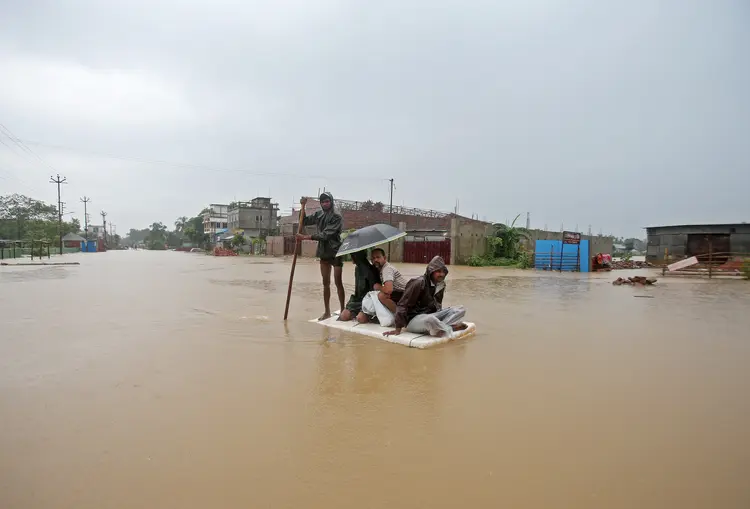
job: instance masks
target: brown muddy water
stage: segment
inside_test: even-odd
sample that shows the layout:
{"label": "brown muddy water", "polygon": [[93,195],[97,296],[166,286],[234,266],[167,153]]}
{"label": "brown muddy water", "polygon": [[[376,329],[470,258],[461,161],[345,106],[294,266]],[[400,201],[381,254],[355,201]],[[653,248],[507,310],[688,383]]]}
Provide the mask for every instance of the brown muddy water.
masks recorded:
{"label": "brown muddy water", "polygon": [[[424,351],[327,330],[306,320],[320,314],[318,268],[311,260],[299,264],[289,323],[281,322],[290,261],[259,258],[216,258],[186,253],[134,251],[65,256],[80,267],[0,267],[0,509],[94,508],[298,508],[415,507],[438,508],[743,508],[750,507],[750,283],[660,280],[654,288],[613,287],[614,274],[585,275],[452,267],[445,303],[463,303],[478,326],[476,338]],[[423,268],[406,265],[403,271],[416,276]],[[351,284],[352,270],[348,265],[344,277]]]}

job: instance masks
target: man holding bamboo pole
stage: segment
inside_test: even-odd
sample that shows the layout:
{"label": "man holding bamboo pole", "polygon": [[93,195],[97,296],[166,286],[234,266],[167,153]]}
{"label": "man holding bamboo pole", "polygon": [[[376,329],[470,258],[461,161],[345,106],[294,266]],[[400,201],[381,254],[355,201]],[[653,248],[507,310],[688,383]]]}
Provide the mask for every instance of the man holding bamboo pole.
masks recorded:
{"label": "man holding bamboo pole", "polygon": [[324,192],[319,197],[321,209],[311,216],[306,215],[305,208],[308,198],[302,198],[300,202],[302,223],[305,226],[317,225],[317,231],[314,235],[297,234],[297,238],[301,241],[306,240],[318,240],[316,255],[319,258],[323,285],[324,301],[324,314],[317,320],[324,320],[331,317],[330,304],[330,277],[333,270],[335,283],[340,304],[340,310],[345,310],[345,292],[342,279],[343,262],[341,258],[336,258],[336,254],[341,245],[341,233],[343,225],[343,218],[335,209],[332,193]]}

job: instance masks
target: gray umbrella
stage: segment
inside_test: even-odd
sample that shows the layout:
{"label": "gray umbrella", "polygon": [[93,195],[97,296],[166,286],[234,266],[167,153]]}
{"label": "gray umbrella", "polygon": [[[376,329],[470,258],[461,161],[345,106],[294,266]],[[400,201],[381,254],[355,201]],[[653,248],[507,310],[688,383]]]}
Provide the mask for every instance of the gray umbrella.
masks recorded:
{"label": "gray umbrella", "polygon": [[336,255],[337,257],[342,256],[367,249],[385,243],[398,239],[407,235],[407,234],[392,226],[384,224],[378,224],[370,226],[364,227],[349,234],[344,240]]}

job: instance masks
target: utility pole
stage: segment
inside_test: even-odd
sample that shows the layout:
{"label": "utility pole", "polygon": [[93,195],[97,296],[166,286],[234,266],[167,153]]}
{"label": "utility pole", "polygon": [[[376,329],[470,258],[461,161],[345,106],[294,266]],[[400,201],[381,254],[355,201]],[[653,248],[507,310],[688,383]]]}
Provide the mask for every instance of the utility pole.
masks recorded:
{"label": "utility pole", "polygon": [[526,225],[526,229],[527,231],[530,230],[530,212],[527,212]]}
{"label": "utility pole", "polygon": [[107,246],[107,227],[106,218],[107,214],[105,211],[101,211],[100,214],[102,216],[103,222],[104,234],[104,238],[105,250]]}
{"label": "utility pole", "polygon": [[[390,178],[390,193],[389,216],[389,225],[393,227],[393,197],[394,183],[394,179]],[[388,245],[388,254],[389,260],[391,255],[391,242]]]}
{"label": "utility pole", "polygon": [[85,230],[84,228],[85,234],[85,238],[88,243],[88,223],[87,204],[91,201],[89,197],[84,196],[83,198],[80,198],[80,202],[84,203],[84,214]]}
{"label": "utility pole", "polygon": [[390,181],[390,194],[389,215],[389,223],[392,227],[393,225],[393,197],[394,183],[394,179],[392,178],[388,180]]}
{"label": "utility pole", "polygon": [[50,176],[50,183],[54,183],[57,184],[58,200],[58,223],[59,245],[59,250],[61,256],[63,253],[62,230],[62,213],[61,192],[60,185],[66,183],[66,177],[61,178],[59,174],[57,174],[56,178]]}

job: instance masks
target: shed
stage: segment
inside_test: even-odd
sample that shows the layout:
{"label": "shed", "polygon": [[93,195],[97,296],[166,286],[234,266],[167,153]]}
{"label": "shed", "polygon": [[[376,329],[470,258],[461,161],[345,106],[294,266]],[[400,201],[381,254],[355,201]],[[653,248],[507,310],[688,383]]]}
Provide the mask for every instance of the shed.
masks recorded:
{"label": "shed", "polygon": [[83,249],[84,243],[87,241],[81,236],[71,232],[62,237],[64,247],[71,248],[78,248]]}
{"label": "shed", "polygon": [[744,223],[708,224],[661,226],[647,227],[647,261],[654,262],[679,259],[696,255],[700,260],[707,259],[709,253],[720,258],[729,258],[735,256],[750,256],[750,224]]}

